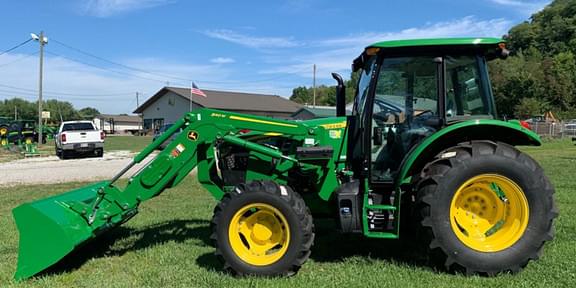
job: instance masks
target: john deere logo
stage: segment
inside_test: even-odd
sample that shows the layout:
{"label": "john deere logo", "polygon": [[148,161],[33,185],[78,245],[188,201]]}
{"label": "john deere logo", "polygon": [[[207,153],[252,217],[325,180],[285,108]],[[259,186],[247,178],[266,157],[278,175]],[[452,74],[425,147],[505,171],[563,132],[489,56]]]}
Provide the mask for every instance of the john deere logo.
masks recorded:
{"label": "john deere logo", "polygon": [[193,141],[196,141],[197,140],[199,136],[197,132],[195,131],[190,131],[188,134],[188,138]]}

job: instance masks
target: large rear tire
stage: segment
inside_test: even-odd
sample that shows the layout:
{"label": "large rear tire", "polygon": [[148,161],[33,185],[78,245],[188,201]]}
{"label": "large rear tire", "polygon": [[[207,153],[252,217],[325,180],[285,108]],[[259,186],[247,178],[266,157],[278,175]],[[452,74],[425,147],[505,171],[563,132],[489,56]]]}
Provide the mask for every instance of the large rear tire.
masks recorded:
{"label": "large rear tire", "polygon": [[224,263],[224,269],[237,275],[282,276],[294,275],[309,257],[314,238],[314,228],[311,214],[302,198],[288,186],[281,186],[271,181],[255,181],[250,183],[239,185],[234,191],[227,193],[216,207],[212,221],[213,234],[211,238],[214,242],[217,257]]}
{"label": "large rear tire", "polygon": [[553,238],[553,221],[557,214],[553,197],[554,189],[541,168],[532,158],[507,144],[484,141],[473,141],[452,147],[442,152],[424,168],[419,177],[416,207],[419,213],[419,239],[423,240],[430,257],[434,263],[450,271],[493,276],[502,272],[519,272],[529,261],[540,257],[544,243]]}

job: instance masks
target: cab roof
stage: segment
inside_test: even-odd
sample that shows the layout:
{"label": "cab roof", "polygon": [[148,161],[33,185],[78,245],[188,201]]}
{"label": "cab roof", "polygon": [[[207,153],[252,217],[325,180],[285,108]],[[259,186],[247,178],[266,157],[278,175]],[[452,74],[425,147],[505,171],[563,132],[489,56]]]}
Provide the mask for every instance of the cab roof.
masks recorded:
{"label": "cab roof", "polygon": [[499,38],[482,37],[476,38],[471,37],[467,38],[444,38],[422,39],[395,40],[389,41],[385,41],[377,42],[367,47],[368,48],[381,48],[385,49],[388,48],[411,47],[434,46],[465,46],[496,45],[500,43],[505,42],[503,39]]}

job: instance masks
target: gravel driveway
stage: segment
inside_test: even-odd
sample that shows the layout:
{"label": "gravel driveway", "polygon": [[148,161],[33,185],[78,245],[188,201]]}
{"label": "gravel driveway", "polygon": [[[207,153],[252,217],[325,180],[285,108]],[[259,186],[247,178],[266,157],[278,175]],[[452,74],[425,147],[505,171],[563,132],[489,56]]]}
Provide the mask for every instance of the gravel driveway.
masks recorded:
{"label": "gravel driveway", "polygon": [[[23,159],[4,163],[0,163],[0,186],[9,186],[35,184],[45,184],[71,182],[78,181],[92,181],[112,178],[119,171],[130,162],[134,154],[128,151],[113,151],[105,153],[103,158],[89,158],[65,160],[61,160],[55,156]],[[145,163],[152,159],[153,154],[139,164],[132,168],[124,177],[128,177]]]}

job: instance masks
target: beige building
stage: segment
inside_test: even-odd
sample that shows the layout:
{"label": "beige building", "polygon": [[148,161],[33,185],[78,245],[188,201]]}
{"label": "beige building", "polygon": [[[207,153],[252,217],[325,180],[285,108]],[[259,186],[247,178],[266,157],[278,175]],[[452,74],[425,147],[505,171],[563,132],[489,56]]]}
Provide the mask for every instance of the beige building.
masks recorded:
{"label": "beige building", "polygon": [[136,115],[132,116],[128,115],[114,115],[102,114],[95,117],[93,121],[96,126],[98,130],[102,130],[107,134],[137,134],[141,130],[142,126],[142,121],[140,117]]}

